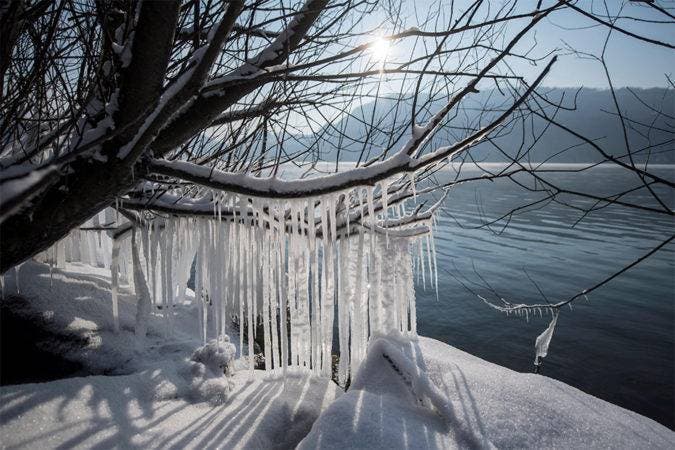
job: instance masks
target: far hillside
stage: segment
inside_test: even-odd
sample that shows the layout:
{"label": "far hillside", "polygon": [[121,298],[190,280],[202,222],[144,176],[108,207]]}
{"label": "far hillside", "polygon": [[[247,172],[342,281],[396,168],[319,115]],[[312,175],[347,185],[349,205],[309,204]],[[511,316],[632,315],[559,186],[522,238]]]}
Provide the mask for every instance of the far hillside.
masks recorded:
{"label": "far hillside", "polygon": [[[381,97],[377,101],[369,100],[351,109],[340,118],[326,125],[313,136],[297,137],[297,142],[285,144],[287,153],[299,149],[301,144],[312,142],[319,136],[322,159],[330,161],[357,161],[364,147],[370,158],[381,153],[383,148],[390,146],[396,149],[409,135],[412,98],[400,99]],[[675,136],[675,92],[661,88],[622,88],[614,92],[622,112],[629,142],[634,151],[633,158],[635,162],[655,164],[675,164],[674,140]],[[610,90],[559,88],[540,89],[550,101],[562,101],[563,107],[555,111],[554,107],[538,100],[540,106],[546,106],[547,115],[555,115],[555,121],[596,142],[615,157],[622,156],[627,159],[625,148],[624,134]],[[485,90],[468,97],[451,117],[448,127],[435,138],[432,145],[448,145],[464,135],[466,127],[479,128],[502,109],[509,106],[511,97],[496,90]],[[593,163],[604,159],[596,150],[561,128],[550,124],[524,159],[534,162],[579,163]],[[523,154],[547,125],[546,121],[540,117],[530,116],[523,130],[521,121],[515,121],[512,126],[507,126],[494,141],[509,156]],[[479,162],[506,162],[509,158],[486,140],[469,153]],[[438,97],[430,102],[427,96],[418,98],[418,109],[424,105],[418,122],[423,120],[442,106],[447,99]],[[493,112],[487,114],[479,105],[489,104]],[[368,127],[366,123],[375,123],[377,128]],[[531,107],[536,108],[535,100],[530,100]]]}

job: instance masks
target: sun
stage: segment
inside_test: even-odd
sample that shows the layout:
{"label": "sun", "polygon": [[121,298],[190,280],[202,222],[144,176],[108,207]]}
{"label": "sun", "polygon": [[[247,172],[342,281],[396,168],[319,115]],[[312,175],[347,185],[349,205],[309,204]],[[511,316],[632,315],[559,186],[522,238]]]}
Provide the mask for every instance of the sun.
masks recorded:
{"label": "sun", "polygon": [[378,36],[375,41],[371,45],[371,53],[375,59],[383,62],[386,58],[389,51],[390,45],[390,41],[380,36]]}

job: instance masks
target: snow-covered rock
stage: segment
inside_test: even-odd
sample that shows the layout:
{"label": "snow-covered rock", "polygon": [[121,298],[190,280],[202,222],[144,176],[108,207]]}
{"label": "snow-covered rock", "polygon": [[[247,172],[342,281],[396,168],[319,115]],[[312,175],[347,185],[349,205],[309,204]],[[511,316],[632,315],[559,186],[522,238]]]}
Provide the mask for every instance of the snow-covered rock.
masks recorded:
{"label": "snow-covered rock", "polygon": [[435,340],[421,337],[417,340],[388,337],[371,341],[365,362],[356,375],[350,389],[330,406],[315,423],[310,433],[298,447],[302,449],[336,449],[359,448],[365,449],[484,448],[634,448],[675,448],[675,433],[650,419],[591,396],[561,382],[540,375],[519,373],[485,361]]}
{"label": "snow-covered rock", "polygon": [[191,390],[190,394],[193,400],[200,401],[207,401],[214,405],[224,403],[227,399],[233,383],[229,378],[234,375],[234,362],[236,351],[235,346],[230,343],[229,337],[225,336],[221,339],[214,339],[194,351],[191,357],[191,367],[190,374]]}

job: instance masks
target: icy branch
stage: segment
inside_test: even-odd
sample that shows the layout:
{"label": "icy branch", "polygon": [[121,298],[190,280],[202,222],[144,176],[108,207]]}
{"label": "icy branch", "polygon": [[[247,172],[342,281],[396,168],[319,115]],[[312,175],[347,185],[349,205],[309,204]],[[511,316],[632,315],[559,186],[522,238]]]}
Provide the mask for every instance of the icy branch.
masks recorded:
{"label": "icy branch", "polygon": [[437,128],[442,119],[456,102],[456,96],[424,126],[424,132],[415,134],[397,153],[381,162],[339,173],[310,179],[286,181],[275,178],[260,178],[240,173],[226,172],[183,161],[171,161],[156,159],[151,161],[149,167],[152,172],[178,178],[215,189],[247,195],[266,198],[289,198],[308,197],[341,191],[357,186],[371,185],[396,175],[417,171],[456,155],[474,145],[495,129],[519,107],[542,81],[556,60],[555,56],[521,97],[516,100],[505,112],[487,126],[461,141],[451,146],[443,147],[421,157],[412,156]]}

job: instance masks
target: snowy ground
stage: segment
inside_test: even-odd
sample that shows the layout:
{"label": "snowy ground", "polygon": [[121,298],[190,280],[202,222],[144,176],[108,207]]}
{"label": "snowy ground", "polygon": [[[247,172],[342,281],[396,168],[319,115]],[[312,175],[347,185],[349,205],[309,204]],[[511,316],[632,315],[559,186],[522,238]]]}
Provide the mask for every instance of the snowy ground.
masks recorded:
{"label": "snowy ground", "polygon": [[0,442],[4,448],[31,448],[40,449],[63,448],[244,448],[257,449],[292,448],[306,435],[317,416],[337,395],[338,389],[332,381],[306,376],[290,376],[285,380],[266,381],[258,370],[250,383],[244,370],[234,376],[234,387],[227,402],[217,405],[183,399],[175,387],[180,388],[180,380],[175,382],[176,375],[162,367],[124,376],[97,376],[67,379],[44,383],[2,387],[0,399]]}
{"label": "snowy ground", "polygon": [[[263,372],[256,371],[251,379],[244,369],[227,381],[194,378],[188,357],[199,344],[196,310],[186,304],[178,307],[173,337],[165,337],[164,321],[157,317],[152,319],[146,344],[140,347],[133,336],[134,297],[123,290],[120,297],[121,333],[113,334],[109,271],[74,265],[50,275],[47,266],[28,262],[20,271],[21,295],[29,299],[29,306],[20,313],[42,318],[49,327],[82,338],[68,345],[54,341],[53,348],[97,375],[40,383],[0,387],[0,445],[4,448],[252,448],[257,449],[292,448],[301,441],[300,448],[312,449],[379,448],[395,449],[446,448],[675,448],[675,433],[653,421],[593,397],[560,382],[541,376],[514,372],[472,356],[440,342],[422,337],[415,341],[392,336],[371,342],[367,359],[344,395],[332,381],[293,372],[285,379],[266,379]],[[5,294],[17,292],[12,272],[6,277]],[[231,392],[223,393],[223,383],[231,385]]]}
{"label": "snowy ground", "polygon": [[[42,344],[57,347],[51,349],[60,353],[67,359],[83,363],[90,373],[101,374],[128,374],[152,366],[159,361],[170,359],[180,355],[188,356],[200,344],[196,309],[187,305],[177,305],[174,331],[168,335],[162,317],[151,317],[147,340],[143,345],[139,345],[134,333],[136,306],[135,296],[122,286],[119,296],[120,333],[113,333],[113,327],[110,270],[83,265],[68,263],[67,270],[54,269],[51,274],[47,265],[29,261],[20,267],[18,295],[29,300],[19,313],[30,318],[38,319],[55,333],[74,336],[86,340],[86,345],[68,345],[67,339]],[[17,294],[15,271],[11,269],[5,276],[4,294],[8,297]]]}
{"label": "snowy ground", "polygon": [[[230,380],[204,380],[194,376],[188,358],[199,345],[197,310],[184,304],[177,308],[174,333],[171,337],[165,336],[165,322],[159,317],[152,317],[146,344],[138,346],[133,333],[135,298],[122,288],[120,295],[120,334],[113,333],[109,271],[81,265],[68,265],[66,272],[55,269],[51,277],[47,265],[29,262],[19,272],[20,294],[30,301],[18,313],[42,319],[57,335],[55,341],[41,343],[47,348],[83,365],[87,371],[103,375],[63,379],[51,382],[0,387],[0,448],[170,448],[293,448],[307,433],[317,416],[342,392],[333,382],[299,373],[292,373],[285,379],[266,379],[263,372],[255,371],[251,380],[247,370],[238,371]],[[11,270],[6,277],[5,292],[7,296],[17,293],[14,274]],[[229,383],[232,388],[223,399],[222,383]],[[59,335],[75,336],[82,339],[59,339]]]}

